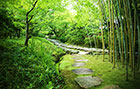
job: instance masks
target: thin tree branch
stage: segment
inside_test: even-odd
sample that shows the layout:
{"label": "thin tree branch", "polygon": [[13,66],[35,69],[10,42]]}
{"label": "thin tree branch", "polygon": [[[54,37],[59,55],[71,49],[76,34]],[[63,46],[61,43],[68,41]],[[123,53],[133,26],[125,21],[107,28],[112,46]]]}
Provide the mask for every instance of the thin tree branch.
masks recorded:
{"label": "thin tree branch", "polygon": [[32,15],[30,19],[27,21],[30,22],[31,21],[34,15]]}
{"label": "thin tree branch", "polygon": [[32,8],[30,8],[32,9],[28,11],[26,15],[27,17],[28,15],[35,7],[38,1],[39,0],[36,0],[35,3],[34,3]]}

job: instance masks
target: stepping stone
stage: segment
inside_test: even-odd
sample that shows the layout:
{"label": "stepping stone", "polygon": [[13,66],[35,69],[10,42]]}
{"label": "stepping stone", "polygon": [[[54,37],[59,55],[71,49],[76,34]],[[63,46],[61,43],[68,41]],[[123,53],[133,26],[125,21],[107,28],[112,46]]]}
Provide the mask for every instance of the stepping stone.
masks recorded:
{"label": "stepping stone", "polygon": [[71,66],[76,67],[84,66],[86,64],[84,63],[75,63]]}
{"label": "stepping stone", "polygon": [[81,76],[83,77],[79,77],[75,78],[75,80],[80,86],[81,87],[86,89],[91,87],[100,85],[102,81],[101,80],[101,79],[97,77],[87,76]]}
{"label": "stepping stone", "polygon": [[86,68],[78,68],[80,69],[75,69],[71,71],[75,73],[78,74],[92,74],[94,72],[90,69]]}
{"label": "stepping stone", "polygon": [[88,61],[88,59],[81,59],[79,60],[74,60],[77,62]]}

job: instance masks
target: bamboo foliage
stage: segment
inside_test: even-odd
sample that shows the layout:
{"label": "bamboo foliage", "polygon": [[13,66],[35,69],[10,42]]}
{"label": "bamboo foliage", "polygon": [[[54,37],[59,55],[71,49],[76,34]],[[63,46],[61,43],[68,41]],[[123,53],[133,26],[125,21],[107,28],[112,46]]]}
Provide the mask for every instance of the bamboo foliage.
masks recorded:
{"label": "bamboo foliage", "polygon": [[[108,37],[109,55],[109,61],[112,62],[113,62],[113,68],[115,68],[116,62],[118,62],[120,58],[122,64],[125,65],[126,71],[126,80],[128,80],[128,69],[131,68],[132,70],[133,77],[135,78],[135,73],[136,67],[135,69],[136,64],[140,65],[139,60],[137,59],[137,63],[136,60],[136,56],[135,54],[136,50],[136,46],[138,46],[138,58],[140,58],[140,30],[139,19],[137,11],[137,5],[136,0],[109,0],[105,1],[103,0],[99,0],[100,4],[101,2],[101,1],[108,5],[108,7],[103,6],[99,5],[101,7],[100,10],[102,7],[107,8],[109,15],[107,16],[108,20],[105,21],[109,21],[108,32],[109,37]],[[102,19],[106,17],[106,14],[102,14]],[[136,42],[138,42],[138,45],[136,45]],[[136,38],[137,36],[138,33],[138,38]],[[132,3],[129,2],[132,1]],[[137,40],[139,41],[136,41]]]}

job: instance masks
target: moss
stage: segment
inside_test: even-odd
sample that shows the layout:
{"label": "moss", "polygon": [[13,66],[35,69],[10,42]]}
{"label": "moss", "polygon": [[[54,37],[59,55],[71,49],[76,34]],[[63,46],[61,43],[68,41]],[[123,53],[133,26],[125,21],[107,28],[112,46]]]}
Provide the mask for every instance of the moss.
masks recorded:
{"label": "moss", "polygon": [[[136,80],[132,79],[132,77],[130,69],[129,70],[129,81],[125,81],[125,68],[120,67],[118,67],[122,64],[118,63],[116,64],[116,68],[112,69],[113,65],[112,63],[108,62],[108,55],[105,55],[105,62],[102,61],[102,55],[93,55],[95,56],[89,55],[84,55],[79,58],[84,59],[88,59],[88,61],[87,61],[85,66],[79,67],[82,68],[88,68],[93,70],[94,71],[92,75],[92,76],[96,76],[104,80],[100,86],[89,88],[92,89],[101,89],[106,86],[109,85],[117,85],[121,87],[123,89],[139,89],[139,84],[137,83],[140,83],[140,79],[139,78],[140,75],[137,75],[138,79]],[[74,62],[73,56],[69,55],[65,55],[64,57],[63,55],[63,59],[60,64],[60,69],[62,72],[61,71],[62,76],[64,76],[66,84],[67,89],[81,89],[77,83],[75,83],[74,78],[81,76],[88,76],[86,75],[77,75],[71,72],[73,71],[70,70],[78,68],[76,67],[72,67],[72,65]],[[118,64],[119,66],[117,66]]]}

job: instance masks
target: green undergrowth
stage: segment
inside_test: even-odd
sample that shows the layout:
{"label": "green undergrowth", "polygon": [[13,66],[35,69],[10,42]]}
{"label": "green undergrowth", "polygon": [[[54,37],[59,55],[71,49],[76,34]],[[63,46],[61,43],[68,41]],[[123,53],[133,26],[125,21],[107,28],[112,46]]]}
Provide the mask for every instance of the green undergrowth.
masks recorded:
{"label": "green undergrowth", "polygon": [[22,44],[24,44],[25,37],[23,37],[19,39],[16,38],[12,39],[0,39],[0,89],[60,89],[62,88],[64,84],[63,79],[60,75],[59,73],[58,66],[55,62],[58,56],[60,59],[60,55],[61,55],[65,53],[62,49],[58,48],[54,45],[45,39],[44,38],[36,37],[32,37],[29,41],[29,45],[30,46],[26,47]]}
{"label": "green undergrowth", "polygon": [[109,62],[108,61],[108,55],[105,55],[105,62],[102,61],[102,55],[84,55],[79,58],[84,59],[88,59],[88,61],[87,61],[85,66],[79,67],[72,67],[73,62],[74,64],[74,59],[71,58],[75,57],[70,55],[65,55],[63,58],[63,59],[60,64],[61,75],[65,77],[64,78],[66,82],[66,89],[81,89],[77,83],[76,83],[74,79],[77,77],[83,76],[87,76],[89,75],[77,75],[72,72],[72,69],[83,68],[88,68],[93,70],[93,74],[89,76],[91,76],[95,76],[100,78],[104,80],[103,81],[101,85],[99,86],[89,88],[92,89],[101,89],[106,86],[111,85],[117,85],[123,89],[140,89],[139,85],[140,81],[140,74],[135,75],[137,76],[136,80],[134,79],[132,79],[132,73],[129,69],[129,81],[126,81],[125,68],[122,68],[122,65],[120,63],[116,63],[116,68],[112,69],[113,68],[113,64]]}

